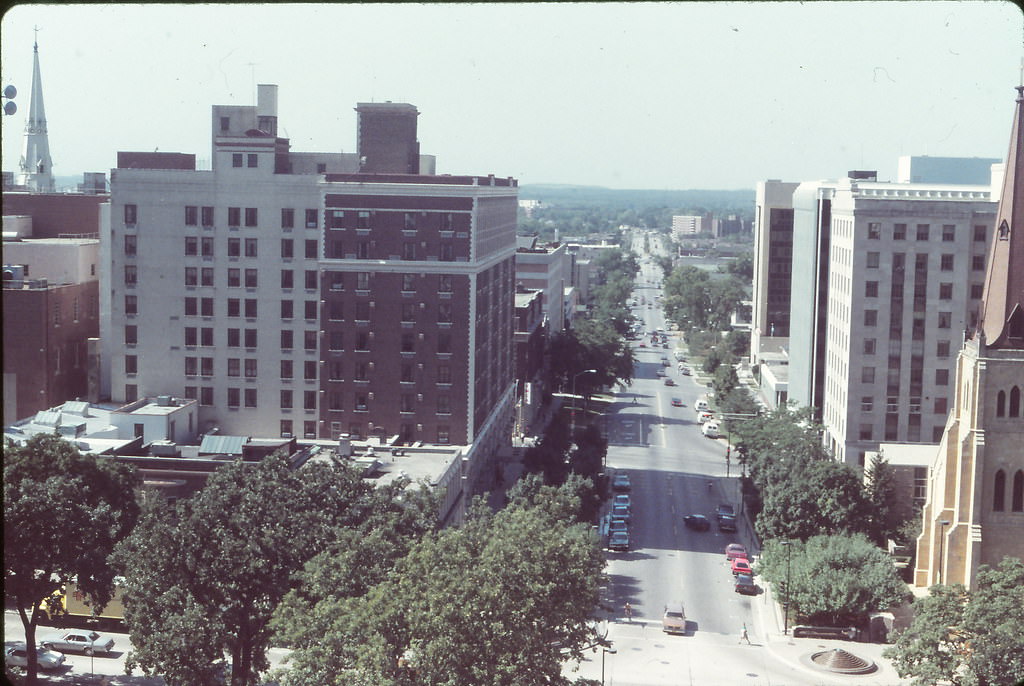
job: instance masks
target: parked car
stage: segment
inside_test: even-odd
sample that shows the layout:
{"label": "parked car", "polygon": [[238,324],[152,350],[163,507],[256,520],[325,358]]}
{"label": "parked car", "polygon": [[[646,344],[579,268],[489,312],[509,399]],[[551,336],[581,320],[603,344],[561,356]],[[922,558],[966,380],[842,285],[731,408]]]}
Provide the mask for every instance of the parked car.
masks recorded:
{"label": "parked car", "polygon": [[736,518],[730,515],[718,516],[718,526],[720,531],[725,532],[736,532],[737,530]]}
{"label": "parked car", "polygon": [[747,558],[747,553],[746,549],[743,545],[736,543],[731,543],[726,546],[725,551],[726,560],[730,561],[736,558]]}
{"label": "parked car", "polygon": [[628,531],[628,523],[625,519],[617,518],[612,518],[609,522],[609,533],[613,533],[617,531]]}
{"label": "parked car", "polygon": [[[63,665],[66,658],[62,653],[47,649],[42,646],[36,646],[36,652],[37,664],[40,669],[46,670],[57,669]],[[18,642],[5,648],[5,664],[9,667],[28,667],[28,651],[25,642]]]}
{"label": "parked car", "polygon": [[747,574],[754,575],[749,561],[745,558],[736,558],[732,560],[731,569],[733,575],[741,574]]}
{"label": "parked car", "polygon": [[708,421],[712,421],[714,419],[714,415],[711,411],[707,410],[703,410],[698,412],[698,422],[702,425]]}
{"label": "parked car", "polygon": [[686,619],[684,609],[680,604],[678,610],[666,608],[663,617],[663,631],[667,633],[677,633],[686,634]]}
{"label": "parked car", "polygon": [[629,534],[625,531],[614,531],[609,537],[609,542],[608,546],[610,550],[622,552],[623,551],[628,551],[629,547]]}
{"label": "parked car", "polygon": [[691,375],[691,371],[689,367],[683,366],[680,369],[681,374],[685,376],[689,376]]}
{"label": "parked car", "polygon": [[752,575],[741,573],[736,576],[734,588],[735,592],[738,593],[748,595],[757,595],[758,589],[753,579]]}
{"label": "parked car", "polygon": [[676,386],[676,382],[671,378],[670,377],[666,377],[664,381],[664,385],[669,386]]}
{"label": "parked car", "polygon": [[704,515],[698,514],[692,514],[684,516],[684,523],[686,527],[699,531],[707,531],[710,527],[710,522]]}
{"label": "parked car", "polygon": [[111,638],[104,637],[95,631],[73,629],[47,635],[37,640],[37,644],[62,652],[80,652],[86,655],[101,654],[107,654],[112,651],[115,641]]}
{"label": "parked car", "polygon": [[720,428],[718,423],[714,421],[707,421],[702,426],[702,432],[705,437],[713,439],[716,439],[720,437]]}
{"label": "parked car", "polygon": [[681,398],[679,397],[673,397],[671,400],[671,405],[675,407],[681,407],[683,406],[683,402]]}
{"label": "parked car", "polygon": [[733,506],[729,504],[724,503],[720,503],[716,509],[716,517],[729,516],[735,516],[735,510]]}
{"label": "parked car", "polygon": [[629,494],[618,494],[614,496],[613,506],[624,506],[628,508],[631,507],[631,500]]}
{"label": "parked car", "polygon": [[618,473],[613,478],[612,486],[614,491],[628,491],[631,487],[630,479],[627,473]]}
{"label": "parked car", "polygon": [[656,370],[656,376],[660,377],[664,377],[666,376],[666,372],[664,368],[660,367]]}
{"label": "parked car", "polygon": [[627,522],[631,521],[630,509],[625,506],[617,505],[612,507],[611,516],[614,519],[621,519]]}

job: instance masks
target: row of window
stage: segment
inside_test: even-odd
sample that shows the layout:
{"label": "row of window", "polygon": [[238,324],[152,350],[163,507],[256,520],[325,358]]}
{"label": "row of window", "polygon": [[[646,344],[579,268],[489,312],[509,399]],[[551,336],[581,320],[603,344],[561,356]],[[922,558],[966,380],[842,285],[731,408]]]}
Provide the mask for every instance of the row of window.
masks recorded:
{"label": "row of window", "polygon": [[[185,376],[214,376],[214,357],[184,357]],[[250,358],[243,359],[237,358],[227,358],[227,377],[240,377],[243,369],[245,378],[256,378],[258,374],[257,360]]]}
{"label": "row of window", "polygon": [[[946,415],[948,411],[947,397],[934,398],[933,413],[939,415]],[[862,396],[860,406],[861,412],[869,413],[874,411],[875,405],[874,396]],[[892,413],[900,411],[898,397],[888,397],[886,404],[886,412]],[[922,406],[921,398],[910,398],[910,413],[916,414],[920,414]]]}
{"label": "row of window", "polygon": [[[356,361],[352,367],[352,380],[359,381],[370,381],[370,375],[374,370],[375,362]],[[327,380],[332,381],[345,381],[345,369],[341,360],[328,360],[327,365]],[[405,362],[400,365],[400,383],[416,383],[419,365]],[[440,385],[450,385],[452,381],[452,371],[450,365],[442,364],[435,367],[435,382]],[[291,378],[285,376],[286,369],[290,374],[291,366],[289,360],[282,360],[282,378]],[[287,369],[284,363],[288,363]]]}
{"label": "row of window", "polygon": [[[954,271],[956,262],[954,254],[945,253],[940,255],[940,271]],[[881,252],[869,251],[866,255],[866,267],[870,269],[880,269]],[[985,254],[971,255],[971,271],[985,271]],[[927,269],[928,254],[916,254],[915,259],[915,270],[922,271]],[[893,258],[894,268],[903,269],[904,253],[894,253]]]}
{"label": "row of window", "polygon": [[[1012,485],[1010,508],[1011,512],[1024,512],[1024,470],[1018,470],[1014,473]],[[1005,511],[1006,481],[1006,473],[1001,469],[996,471],[994,478],[993,507],[993,511]]]}
{"label": "row of window", "polygon": [[[894,223],[891,228],[891,235],[893,240],[906,240],[908,233],[908,225],[904,223]],[[882,222],[868,222],[866,228],[867,238],[871,240],[879,240],[882,236]],[[943,242],[956,242],[956,226],[951,224],[943,224],[941,230],[941,238]],[[915,224],[915,237],[917,241],[928,241],[931,230],[930,224]],[[987,231],[985,225],[974,225],[973,230],[973,241],[978,242],[984,242],[987,237]]]}
{"label": "row of window", "polygon": [[1021,390],[1018,386],[1014,386],[1008,394],[1009,402],[1007,408],[1007,393],[1003,390],[998,391],[996,398],[996,417],[1003,417],[1007,416],[1015,418],[1021,416]]}
{"label": "row of window", "polygon": [[[424,398],[423,394],[405,393],[399,396],[399,412],[408,414],[417,412],[417,404],[422,403]],[[357,412],[369,412],[369,407],[374,398],[374,393],[369,391],[357,391],[351,394],[352,409]],[[344,411],[344,394],[339,391],[333,391],[326,394],[329,411]],[[451,414],[451,398],[447,395],[442,394],[435,396],[435,411],[437,415],[445,416]],[[281,409],[290,409],[292,400],[292,390],[281,390]],[[310,397],[315,404],[316,392],[304,392],[306,398]],[[305,409],[315,409],[315,407],[305,407]]]}
{"label": "row of window", "polygon": [[[952,317],[952,312],[937,312],[937,327],[941,329],[947,329],[951,327]],[[872,309],[865,309],[863,322],[865,326],[873,327],[878,325],[878,310]],[[923,338],[923,319],[915,318],[914,325],[914,338],[917,339]],[[920,336],[916,335],[920,328]]]}
{"label": "row of window", "polygon": [[404,261],[423,260],[456,261],[454,245],[450,243],[441,243],[436,245],[436,252],[428,252],[426,242],[407,241],[402,243],[400,255],[384,254],[379,254],[374,250],[375,242],[366,240],[348,244],[350,246],[347,250],[343,241],[334,239],[326,242],[326,258],[333,259],[400,259]]}
{"label": "row of window", "polygon": [[[952,300],[954,284],[951,282],[944,282],[939,284],[939,300]],[[870,298],[874,298],[879,296],[879,281],[865,281],[865,287],[864,296]],[[984,285],[980,283],[971,284],[970,295],[970,299],[981,299],[983,296]]]}
{"label": "row of window", "polygon": [[[876,367],[872,366],[865,366],[861,368],[861,382],[868,384],[875,383],[876,377]],[[947,386],[949,383],[949,369],[935,369],[935,385],[940,386]],[[911,369],[911,383],[918,382],[923,374],[923,369],[919,368]]]}
{"label": "row of window", "polygon": [[[874,425],[866,423],[862,423],[859,428],[859,441],[874,441]],[[884,441],[894,441],[901,440],[898,436],[898,422],[886,422]],[[916,441],[921,441],[921,425],[911,421],[907,428],[907,436],[905,440]],[[931,443],[941,442],[945,427],[944,423],[932,426]],[[922,415],[910,415],[911,420],[919,420]],[[895,419],[897,415],[893,414],[889,415]],[[918,490],[915,484],[915,495]]]}
{"label": "row of window", "polygon": [[[184,225],[189,226],[202,226],[210,229],[215,226],[215,206],[184,206]],[[258,227],[258,208],[227,207],[227,225],[231,227],[238,227],[243,225],[247,227]],[[133,227],[138,224],[139,217],[138,206],[134,204],[125,204],[123,208],[123,218],[126,226]],[[319,228],[319,209],[304,209],[304,224],[306,228]],[[295,224],[295,208],[281,208],[281,228],[293,228]]]}

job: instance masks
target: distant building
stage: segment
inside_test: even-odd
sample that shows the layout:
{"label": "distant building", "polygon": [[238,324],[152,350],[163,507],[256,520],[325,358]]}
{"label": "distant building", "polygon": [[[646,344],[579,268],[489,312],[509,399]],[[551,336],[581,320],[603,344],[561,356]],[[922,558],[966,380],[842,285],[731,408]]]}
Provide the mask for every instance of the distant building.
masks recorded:
{"label": "distant building", "polygon": [[897,183],[953,184],[982,185],[990,182],[992,166],[1003,162],[996,158],[980,158],[913,156],[901,156],[898,161]]}
{"label": "distant building", "polygon": [[671,233],[674,240],[680,240],[698,235],[711,228],[704,226],[705,217],[694,215],[673,215],[672,220]]}
{"label": "distant building", "polygon": [[950,394],[949,415],[930,471],[927,500],[922,515],[922,532],[918,539],[914,584],[923,589],[939,583],[975,586],[979,565],[997,566],[1004,557],[1024,558],[1024,379],[1024,86],[1018,88],[1010,143],[985,274],[980,315],[969,330],[956,361],[954,392]]}
{"label": "distant building", "polygon": [[533,421],[542,404],[545,393],[549,390],[546,385],[546,358],[549,320],[545,315],[543,309],[543,291],[518,287],[516,295],[514,344],[515,351],[516,407],[514,433],[522,435]]}
{"label": "distant building", "polygon": [[551,332],[561,331],[566,327],[565,292],[572,282],[572,261],[564,244],[557,243],[545,245],[539,244],[535,236],[517,236],[516,283],[527,289],[536,289],[542,291],[544,313],[548,320],[548,327]]}
{"label": "distant building", "polygon": [[757,183],[756,194],[754,233],[755,244],[751,344],[751,364],[758,364],[763,354],[776,354],[788,346],[791,293],[791,274],[793,263],[793,192],[799,184],[770,180]]}

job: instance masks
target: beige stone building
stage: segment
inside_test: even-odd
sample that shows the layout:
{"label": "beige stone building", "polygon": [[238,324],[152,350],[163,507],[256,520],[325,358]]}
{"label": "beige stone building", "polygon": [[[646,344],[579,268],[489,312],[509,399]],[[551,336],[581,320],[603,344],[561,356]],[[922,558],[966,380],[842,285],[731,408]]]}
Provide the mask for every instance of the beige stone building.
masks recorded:
{"label": "beige stone building", "polygon": [[930,475],[927,500],[923,512],[923,530],[918,540],[914,586],[925,587],[938,583],[973,585],[980,565],[996,566],[1005,556],[1024,558],[1024,313],[1024,234],[1024,194],[1024,86],[1017,88],[1018,96],[993,238],[990,250],[978,325],[964,343],[958,359],[954,401]]}

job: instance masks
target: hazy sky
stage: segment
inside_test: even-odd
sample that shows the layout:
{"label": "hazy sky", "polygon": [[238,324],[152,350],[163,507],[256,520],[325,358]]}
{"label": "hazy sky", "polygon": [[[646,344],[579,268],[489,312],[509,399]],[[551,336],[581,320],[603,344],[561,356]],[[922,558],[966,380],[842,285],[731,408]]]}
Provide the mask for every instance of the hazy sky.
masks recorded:
{"label": "hazy sky", "polygon": [[210,158],[210,107],[214,104],[254,104],[254,82],[279,84],[279,129],[297,151],[355,151],[355,104],[368,101],[408,102],[418,106],[420,151],[438,156],[438,173],[514,175],[522,183],[594,184],[618,188],[749,188],[762,179],[803,180],[841,176],[849,169],[877,169],[881,179],[894,179],[898,155],[1005,157],[1024,47],[1024,19],[1012,2],[723,3],[228,5],[23,5],[9,10],[2,21],[2,84],[17,86],[19,113],[3,118],[3,170],[17,170],[31,82],[33,26],[37,26],[51,153],[58,176],[110,170],[119,150],[175,151]]}

